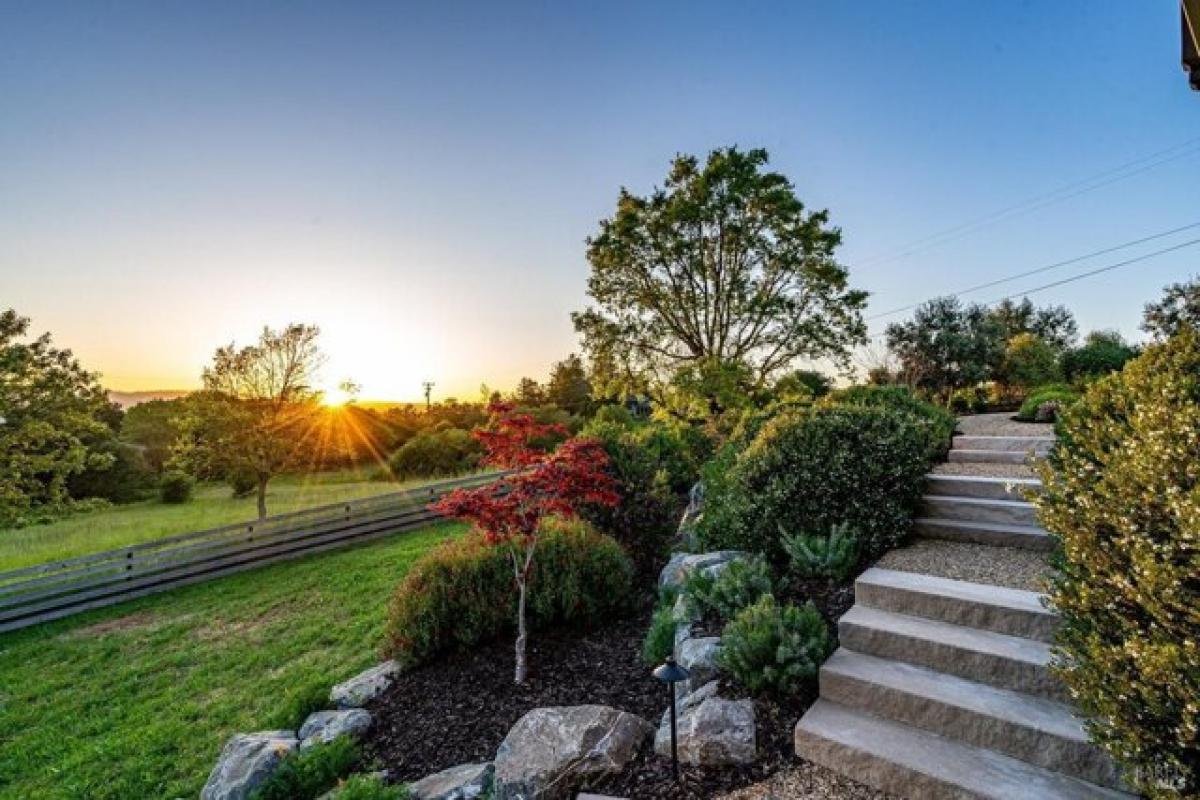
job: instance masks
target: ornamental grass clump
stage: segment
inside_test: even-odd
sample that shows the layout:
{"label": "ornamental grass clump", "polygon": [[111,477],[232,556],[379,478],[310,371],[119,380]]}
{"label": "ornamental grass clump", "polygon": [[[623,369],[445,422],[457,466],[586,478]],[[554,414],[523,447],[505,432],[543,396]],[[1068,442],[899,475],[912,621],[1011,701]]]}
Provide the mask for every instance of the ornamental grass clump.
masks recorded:
{"label": "ornamental grass clump", "polygon": [[859,552],[859,533],[845,522],[831,527],[828,535],[807,533],[787,534],[780,525],[781,544],[787,555],[791,574],[803,578],[823,577],[841,581],[847,578],[857,563]]}
{"label": "ornamental grass clump", "polygon": [[768,692],[780,695],[794,695],[811,688],[821,665],[832,650],[833,644],[824,620],[811,601],[800,607],[791,605],[779,606],[771,594],[761,596],[756,603],[743,609],[723,630],[718,663],[721,668],[754,694]]}
{"label": "ornamental grass clump", "polygon": [[1200,793],[1200,529],[1200,337],[1190,327],[1091,386],[1083,398],[1061,412],[1058,444],[1040,470],[1045,489],[1037,501],[1041,523],[1059,539],[1061,553],[1049,600],[1062,619],[1057,641],[1057,670],[1087,717],[1089,734],[1127,768],[1127,778],[1150,797],[1193,797]]}

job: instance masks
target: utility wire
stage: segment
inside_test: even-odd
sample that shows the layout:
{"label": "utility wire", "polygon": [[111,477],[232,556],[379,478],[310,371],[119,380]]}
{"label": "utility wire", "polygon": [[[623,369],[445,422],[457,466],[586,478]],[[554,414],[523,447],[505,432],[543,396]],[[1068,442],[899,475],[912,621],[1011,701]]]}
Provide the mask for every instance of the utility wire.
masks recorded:
{"label": "utility wire", "polygon": [[[1200,221],[1122,243],[1075,257],[973,286],[949,293],[954,296],[959,296],[1059,268],[1158,239],[1164,238],[1189,229],[1200,227]],[[866,317],[866,322],[893,315],[917,308],[918,302]]]}
{"label": "utility wire", "polygon": [[1200,153],[1200,136],[1176,145],[1065,185],[1049,192],[1035,196],[961,224],[913,241],[890,253],[885,253],[856,262],[857,266],[901,259],[938,246],[1009,217],[1032,212],[1132,177],[1176,160]]}
{"label": "utility wire", "polygon": [[[1056,281],[1004,296],[982,304],[987,307],[1011,299],[1024,296],[1084,279],[1185,248],[1200,244],[1200,237],[1191,240],[1085,272]],[[868,338],[875,339],[886,335],[886,330],[872,334]]]}

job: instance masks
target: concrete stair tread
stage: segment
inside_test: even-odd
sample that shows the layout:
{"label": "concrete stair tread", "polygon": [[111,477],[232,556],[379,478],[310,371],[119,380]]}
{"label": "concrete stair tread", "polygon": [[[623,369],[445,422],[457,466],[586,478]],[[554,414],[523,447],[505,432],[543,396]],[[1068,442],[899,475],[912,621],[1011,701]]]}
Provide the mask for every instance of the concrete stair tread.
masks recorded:
{"label": "concrete stair tread", "polygon": [[969,496],[940,494],[926,494],[922,498],[927,501],[946,502],[952,502],[968,506],[973,506],[997,508],[1026,509],[1034,508],[1034,504],[1028,501],[1007,499],[973,497]]}
{"label": "concrete stair tread", "polygon": [[1028,452],[1017,450],[1008,451],[1004,450],[974,449],[968,448],[952,448],[948,454],[947,460],[951,462],[998,463],[1023,464],[1029,460]]}
{"label": "concrete stair tread", "polygon": [[860,575],[855,584],[869,584],[946,597],[969,602],[1025,612],[1052,618],[1057,616],[1042,604],[1043,595],[1036,592],[946,578],[916,573],[872,567]]}
{"label": "concrete stair tread", "polygon": [[825,663],[821,669],[884,686],[934,702],[945,704],[1041,731],[1049,735],[1087,745],[1088,738],[1079,720],[1068,705],[1051,699],[992,686],[909,663],[864,654],[840,647]]}
{"label": "concrete stair tread", "polygon": [[1053,550],[1053,540],[1045,530],[1035,525],[1017,524],[998,522],[979,522],[941,517],[918,517],[914,522],[914,529],[917,535],[928,538],[939,538],[1005,546],[1020,547],[1038,550]]}
{"label": "concrete stair tread", "polygon": [[1029,441],[1036,442],[1053,442],[1056,437],[1041,435],[1036,436],[1020,435],[1006,435],[964,433],[955,435],[955,440],[962,439],[997,440]]}
{"label": "concrete stair tread", "polygon": [[999,530],[1004,532],[1038,534],[1045,536],[1049,535],[1045,530],[1038,526],[1032,525],[1019,525],[1007,523],[991,522],[975,522],[967,520],[963,520],[932,517],[919,517],[914,520],[914,524],[919,524],[925,522],[954,525],[970,529],[985,530]]}
{"label": "concrete stair tread", "polygon": [[839,621],[842,626],[854,625],[889,632],[896,635],[972,652],[985,654],[1038,667],[1046,667],[1050,661],[1050,644],[1036,640],[968,627],[951,623],[855,605]]}
{"label": "concrete stair tread", "polygon": [[1087,797],[1126,800],[1133,796],[1052,771],[996,752],[956,742],[916,728],[820,699],[813,705],[797,725],[795,737],[797,754],[887,791],[914,798],[993,798],[1007,800],[1082,800]]}
{"label": "concrete stair tread", "polygon": [[1036,488],[1042,485],[1041,479],[1035,478],[1002,477],[970,475],[966,474],[960,475],[944,473],[928,473],[925,477],[928,482],[937,482],[941,481],[952,482],[968,481],[973,483],[1002,485],[1007,484],[1014,484],[1028,486]]}

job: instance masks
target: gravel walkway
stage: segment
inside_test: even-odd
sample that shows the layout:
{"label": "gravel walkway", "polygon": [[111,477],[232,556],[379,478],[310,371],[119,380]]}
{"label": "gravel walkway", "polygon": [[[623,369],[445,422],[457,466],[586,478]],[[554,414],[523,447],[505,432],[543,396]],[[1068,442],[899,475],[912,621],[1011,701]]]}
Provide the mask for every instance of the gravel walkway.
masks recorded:
{"label": "gravel walkway", "polygon": [[851,780],[810,762],[802,762],[781,771],[763,781],[727,794],[719,795],[717,800],[894,800],[892,796]]}
{"label": "gravel walkway", "polygon": [[971,415],[959,417],[957,428],[958,432],[964,435],[1018,436],[1053,436],[1053,424],[1020,422],[1012,419],[1013,412]]}
{"label": "gravel walkway", "polygon": [[876,563],[877,567],[1034,591],[1045,591],[1044,583],[1050,572],[1046,554],[1022,549],[927,539],[917,539],[910,545],[887,553]]}
{"label": "gravel walkway", "polygon": [[932,471],[935,474],[1006,478],[1038,478],[1037,474],[1030,466],[1022,464],[980,463],[959,463],[943,463],[936,465]]}

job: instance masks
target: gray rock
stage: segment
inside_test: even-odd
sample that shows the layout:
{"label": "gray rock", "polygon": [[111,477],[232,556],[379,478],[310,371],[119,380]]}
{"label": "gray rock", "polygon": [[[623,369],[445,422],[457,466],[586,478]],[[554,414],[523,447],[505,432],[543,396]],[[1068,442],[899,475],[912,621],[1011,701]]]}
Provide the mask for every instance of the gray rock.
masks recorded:
{"label": "gray rock", "polygon": [[484,796],[492,785],[494,770],[493,764],[489,762],[459,765],[428,776],[409,785],[409,790],[415,800],[471,800]]}
{"label": "gray rock", "polygon": [[328,742],[342,735],[358,736],[369,728],[372,716],[366,711],[358,708],[338,711],[320,711],[309,714],[297,734],[301,740],[300,749],[304,750],[316,744]]}
{"label": "gray rock", "polygon": [[399,665],[394,661],[389,660],[367,670],[352,678],[333,687],[330,694],[330,700],[340,709],[360,708],[386,690],[399,672]]}
{"label": "gray rock", "polygon": [[280,730],[235,735],[227,741],[218,760],[201,792],[201,800],[245,800],[271,773],[288,753],[292,752],[299,743],[293,731]]}
{"label": "gray rock", "polygon": [[494,800],[552,800],[569,797],[582,779],[594,776],[620,773],[637,754],[653,732],[653,726],[639,716],[601,705],[536,708],[524,715],[508,733],[498,750],[495,762]]}
{"label": "gray rock", "polygon": [[726,568],[729,563],[736,560],[743,560],[749,557],[745,552],[728,550],[707,553],[693,554],[674,553],[659,575],[659,587],[679,587],[690,572],[698,570],[710,575],[717,575]]}
{"label": "gray rock", "polygon": [[[713,681],[689,695],[677,708],[678,718],[678,755],[682,763],[711,766],[716,765],[752,763],[756,757],[756,728],[753,701],[748,699],[733,701],[717,697],[717,683]],[[664,713],[655,737],[655,752],[665,756],[670,756],[670,709]]]}
{"label": "gray rock", "polygon": [[676,656],[677,662],[689,671],[689,679],[676,684],[677,698],[681,700],[696,690],[704,686],[718,677],[719,669],[717,663],[717,657],[721,650],[721,637],[702,637],[700,638],[689,638],[681,643]]}

